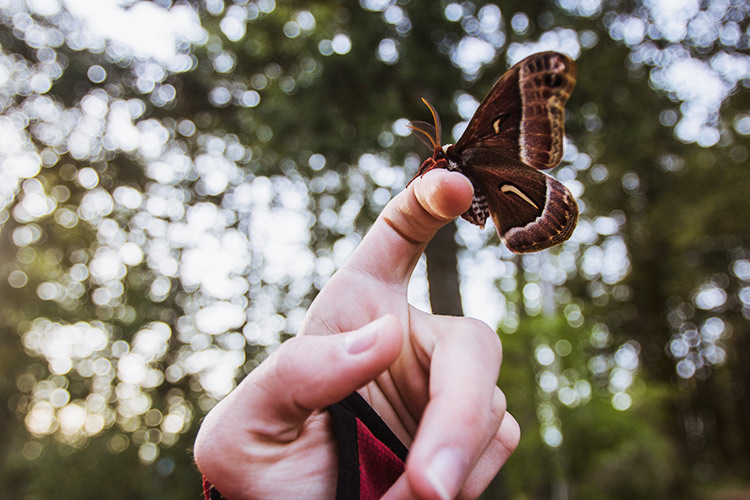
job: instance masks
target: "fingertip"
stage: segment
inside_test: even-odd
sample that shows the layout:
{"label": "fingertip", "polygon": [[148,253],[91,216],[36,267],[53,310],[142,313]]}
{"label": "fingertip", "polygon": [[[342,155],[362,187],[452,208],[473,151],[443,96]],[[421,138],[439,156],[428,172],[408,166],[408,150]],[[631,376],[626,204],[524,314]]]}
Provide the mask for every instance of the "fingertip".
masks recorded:
{"label": "fingertip", "polygon": [[391,313],[387,313],[379,319],[383,322],[381,327],[385,334],[393,339],[399,341],[395,344],[400,347],[403,334],[403,328],[397,316]]}
{"label": "fingertip", "polygon": [[381,324],[381,334],[380,336],[382,353],[380,356],[384,363],[389,365],[393,363],[399,355],[403,346],[404,328],[398,318],[393,314],[389,313],[380,318]]}
{"label": "fingertip", "polygon": [[379,356],[386,359],[395,358],[400,350],[402,343],[402,335],[403,331],[400,323],[398,319],[395,315],[388,313],[357,330],[344,334],[342,339],[344,347],[348,354],[353,355],[366,354],[368,350],[376,347],[383,353]]}
{"label": "fingertip", "polygon": [[434,217],[444,220],[450,220],[464,213],[471,205],[474,189],[470,180],[460,172],[443,169],[433,169],[414,181],[414,193],[421,206]]}

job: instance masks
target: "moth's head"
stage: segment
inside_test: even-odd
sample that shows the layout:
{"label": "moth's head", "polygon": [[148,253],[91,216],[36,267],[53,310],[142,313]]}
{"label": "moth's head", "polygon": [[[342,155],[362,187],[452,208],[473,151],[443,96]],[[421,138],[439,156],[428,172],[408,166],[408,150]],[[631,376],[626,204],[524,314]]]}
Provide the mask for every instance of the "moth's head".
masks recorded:
{"label": "moth's head", "polygon": [[434,150],[432,158],[435,161],[444,160],[447,162],[452,162],[451,158],[453,158],[451,150],[453,149],[454,144],[446,144]]}

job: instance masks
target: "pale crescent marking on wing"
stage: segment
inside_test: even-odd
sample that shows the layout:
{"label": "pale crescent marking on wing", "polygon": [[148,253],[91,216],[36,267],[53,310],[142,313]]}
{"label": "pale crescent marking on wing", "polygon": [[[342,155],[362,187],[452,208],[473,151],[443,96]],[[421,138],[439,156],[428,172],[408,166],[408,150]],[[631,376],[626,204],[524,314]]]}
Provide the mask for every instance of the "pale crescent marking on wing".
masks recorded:
{"label": "pale crescent marking on wing", "polygon": [[496,134],[499,134],[500,132],[500,125],[501,119],[499,118],[493,122],[493,128]]}
{"label": "pale crescent marking on wing", "polygon": [[515,186],[510,184],[505,184],[501,186],[501,192],[506,193],[510,192],[516,195],[536,209],[538,210],[539,208],[534,202]]}

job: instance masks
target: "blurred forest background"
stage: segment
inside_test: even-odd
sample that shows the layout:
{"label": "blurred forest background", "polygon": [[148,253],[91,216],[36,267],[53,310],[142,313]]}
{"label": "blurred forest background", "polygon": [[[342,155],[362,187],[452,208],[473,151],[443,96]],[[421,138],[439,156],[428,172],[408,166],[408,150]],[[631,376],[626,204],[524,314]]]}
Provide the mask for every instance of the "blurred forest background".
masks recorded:
{"label": "blurred forest background", "polygon": [[581,219],[572,239],[555,249],[520,257],[505,251],[491,227],[483,231],[460,220],[442,233],[419,266],[409,293],[417,306],[443,312],[463,311],[496,327],[506,349],[500,383],[523,430],[521,445],[484,497],[521,499],[750,498],[750,55],[750,4],[745,0],[359,1],[194,0],[190,1],[0,0],[0,499],[199,498],[201,478],[191,462],[191,444],[202,416],[297,328],[311,299],[356,245],[385,203],[406,184],[427,154],[405,127],[408,120],[429,118],[419,98],[427,96],[442,114],[448,143],[454,141],[491,85],[511,64],[538,50],[559,50],[577,59],[579,82],[567,107],[565,158],[553,173],[580,199]]}

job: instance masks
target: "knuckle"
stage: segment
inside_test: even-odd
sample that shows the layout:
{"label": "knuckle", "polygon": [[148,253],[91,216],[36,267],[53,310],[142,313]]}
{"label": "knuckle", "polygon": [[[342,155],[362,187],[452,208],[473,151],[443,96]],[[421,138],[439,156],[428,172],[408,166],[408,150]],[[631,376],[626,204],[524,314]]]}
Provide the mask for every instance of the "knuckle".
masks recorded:
{"label": "knuckle", "polygon": [[520,426],[516,420],[510,414],[506,414],[501,427],[501,431],[497,433],[496,438],[509,454],[512,454],[517,448],[520,442],[521,432]]}
{"label": "knuckle", "polygon": [[495,430],[499,429],[506,414],[506,409],[507,405],[505,395],[500,389],[496,387],[493,396],[492,408],[490,413],[492,421],[492,425]]}
{"label": "knuckle", "polygon": [[495,387],[493,395],[493,408],[502,415],[506,412],[507,406],[507,400],[505,395],[503,391],[499,387]]}
{"label": "knuckle", "polygon": [[488,437],[496,432],[500,424],[500,420],[495,416],[493,411],[489,408],[481,409],[474,408],[462,410],[460,415],[457,416],[457,420],[465,424],[466,428],[475,429],[481,432],[489,432]]}
{"label": "knuckle", "polygon": [[480,320],[472,318],[465,318],[469,321],[467,324],[473,335],[478,337],[483,346],[492,357],[494,359],[501,359],[502,355],[502,344],[497,332],[486,323]]}

